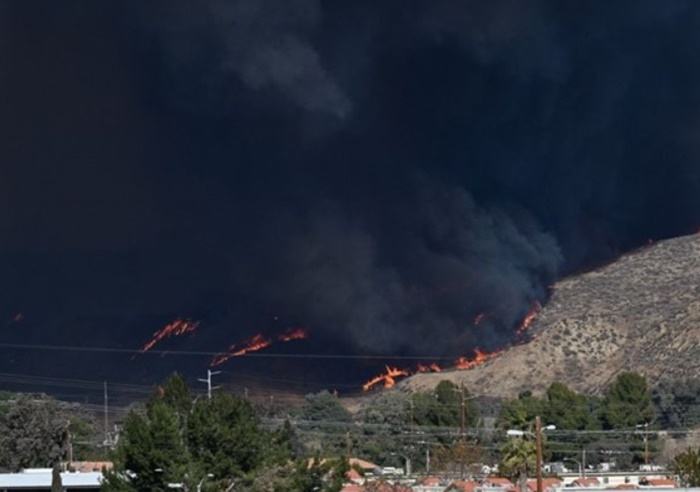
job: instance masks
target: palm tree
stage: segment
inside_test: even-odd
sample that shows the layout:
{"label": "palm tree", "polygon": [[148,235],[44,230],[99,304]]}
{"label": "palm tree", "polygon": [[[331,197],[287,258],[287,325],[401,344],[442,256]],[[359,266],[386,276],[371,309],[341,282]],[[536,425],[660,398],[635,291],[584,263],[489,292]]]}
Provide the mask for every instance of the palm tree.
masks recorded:
{"label": "palm tree", "polygon": [[504,476],[519,484],[521,490],[527,487],[527,475],[536,472],[536,445],[534,440],[519,438],[512,438],[507,440],[501,448],[500,452],[501,458],[499,464],[499,473]]}

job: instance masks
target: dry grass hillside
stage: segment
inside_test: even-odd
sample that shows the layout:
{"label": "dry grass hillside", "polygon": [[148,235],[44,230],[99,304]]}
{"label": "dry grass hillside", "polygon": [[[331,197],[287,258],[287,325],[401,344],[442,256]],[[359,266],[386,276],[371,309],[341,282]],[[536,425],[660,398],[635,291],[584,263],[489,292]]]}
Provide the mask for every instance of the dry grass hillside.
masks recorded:
{"label": "dry grass hillside", "polygon": [[413,389],[432,388],[440,379],[449,379],[457,383],[463,382],[473,393],[492,396],[509,397],[527,389],[539,392],[556,380],[566,383],[578,391],[599,392],[621,371],[631,370],[644,374],[652,385],[661,380],[700,375],[700,234],[660,242],[625,256],[613,263],[594,271],[559,281],[554,287],[552,297],[531,326],[535,339],[526,344],[513,347],[499,357],[471,370],[417,375],[401,383]]}

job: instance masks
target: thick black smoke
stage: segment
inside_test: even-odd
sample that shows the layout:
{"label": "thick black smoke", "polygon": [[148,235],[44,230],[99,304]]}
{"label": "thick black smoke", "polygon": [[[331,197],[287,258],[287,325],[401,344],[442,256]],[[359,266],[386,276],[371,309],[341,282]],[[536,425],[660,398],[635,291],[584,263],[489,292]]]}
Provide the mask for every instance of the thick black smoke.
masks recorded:
{"label": "thick black smoke", "polygon": [[[135,347],[176,314],[205,320],[193,346],[213,351],[255,332],[301,325],[327,350],[386,354],[459,355],[475,347],[495,348],[512,340],[514,330],[535,301],[545,302],[549,285],[560,275],[588,268],[653,239],[694,232],[700,225],[698,123],[700,96],[700,7],[695,1],[577,1],[351,0],[180,0],[117,2],[4,2],[0,14],[0,305],[8,320],[18,310],[26,314],[21,328],[9,324],[0,340]],[[44,356],[23,354],[15,364],[34,365]],[[472,326],[479,313],[486,313],[484,324]]]}

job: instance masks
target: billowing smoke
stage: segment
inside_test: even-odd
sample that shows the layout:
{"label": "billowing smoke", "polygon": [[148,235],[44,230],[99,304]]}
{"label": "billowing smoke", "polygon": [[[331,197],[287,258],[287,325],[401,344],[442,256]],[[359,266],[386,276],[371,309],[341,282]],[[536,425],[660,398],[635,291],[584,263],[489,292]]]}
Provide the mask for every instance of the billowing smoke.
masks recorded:
{"label": "billowing smoke", "polygon": [[619,2],[412,0],[177,0],[28,5],[20,0],[5,2],[1,13],[0,136],[0,307],[8,313],[24,312],[25,332],[0,334],[16,342],[29,332],[53,340],[139,347],[160,322],[179,316],[204,320],[195,342],[200,349],[217,350],[235,340],[270,328],[270,320],[304,327],[332,353],[337,347],[360,353],[458,356],[478,346],[489,350],[507,343],[534,301],[544,302],[557,276],[589,268],[651,240],[693,232],[700,226],[700,179],[697,138],[700,95],[700,6],[692,0]]}

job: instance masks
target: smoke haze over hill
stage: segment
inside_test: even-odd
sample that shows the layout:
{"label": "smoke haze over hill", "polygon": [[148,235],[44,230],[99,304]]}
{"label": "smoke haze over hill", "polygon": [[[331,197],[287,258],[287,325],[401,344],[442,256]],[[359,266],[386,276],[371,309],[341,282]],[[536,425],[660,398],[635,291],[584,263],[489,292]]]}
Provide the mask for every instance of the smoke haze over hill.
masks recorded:
{"label": "smoke haze over hill", "polygon": [[[0,310],[8,321],[0,341],[139,348],[152,332],[179,316],[203,321],[187,348],[216,351],[260,331],[279,333],[291,326],[305,326],[313,350],[334,353],[458,356],[476,347],[491,349],[507,344],[534,301],[544,302],[556,277],[604,262],[649,240],[693,232],[700,226],[700,170],[697,132],[700,97],[700,6],[694,1],[577,2],[338,0],[73,1],[69,3],[6,1],[0,10]],[[5,371],[23,371],[45,364],[45,354],[6,354]],[[64,371],[83,370],[93,362],[63,359]],[[176,364],[165,357],[154,363],[169,370]],[[9,321],[22,311],[22,323]]]}

